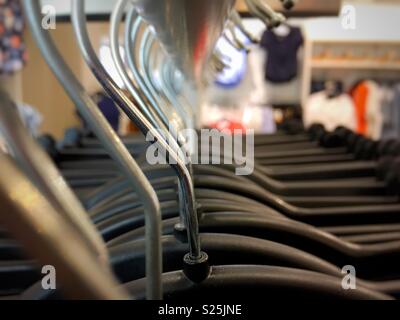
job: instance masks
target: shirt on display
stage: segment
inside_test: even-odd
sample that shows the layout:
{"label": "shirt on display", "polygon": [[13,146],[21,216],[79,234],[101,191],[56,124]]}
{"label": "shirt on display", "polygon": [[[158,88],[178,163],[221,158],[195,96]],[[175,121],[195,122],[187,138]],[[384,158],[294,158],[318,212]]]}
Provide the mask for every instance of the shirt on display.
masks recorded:
{"label": "shirt on display", "polygon": [[356,129],[357,133],[361,134],[371,139],[378,140],[382,137],[382,133],[384,128],[384,121],[385,123],[383,106],[386,94],[383,88],[377,82],[366,80],[358,84],[351,92],[352,97],[354,101],[355,107],[357,125]]}
{"label": "shirt on display", "polygon": [[19,0],[0,0],[0,74],[12,74],[22,69],[27,60],[26,53],[26,48],[23,39],[24,22],[21,5]]}
{"label": "shirt on display", "polygon": [[339,126],[343,126],[351,130],[356,129],[356,121],[354,104],[350,96],[345,93],[333,98],[329,98],[325,91],[322,91],[311,95],[307,103],[304,107],[304,123],[306,127],[310,127],[313,124],[318,123],[324,125],[328,131],[333,131]]}
{"label": "shirt on display", "polygon": [[364,135],[366,135],[368,129],[367,126],[367,122],[366,113],[368,94],[369,94],[368,87],[365,82],[361,82],[351,93],[354,101],[356,116],[357,125],[356,129],[357,133]]}
{"label": "shirt on display", "polygon": [[282,36],[278,35],[272,31],[267,30],[264,34],[261,41],[261,46],[267,51],[268,57],[266,65],[265,75],[267,80],[276,83],[283,83],[288,82],[297,77],[298,71],[298,51],[303,43],[303,38],[301,30],[296,27],[291,27],[287,36]]}

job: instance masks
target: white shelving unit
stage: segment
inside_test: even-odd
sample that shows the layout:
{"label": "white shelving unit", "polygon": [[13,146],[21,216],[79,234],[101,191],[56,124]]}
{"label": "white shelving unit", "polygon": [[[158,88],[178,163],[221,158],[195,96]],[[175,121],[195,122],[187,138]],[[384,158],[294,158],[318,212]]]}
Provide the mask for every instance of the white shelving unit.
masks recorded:
{"label": "white shelving unit", "polygon": [[[378,73],[381,79],[383,77],[391,78],[396,77],[400,80],[400,40],[398,43],[381,41],[374,41],[369,43],[354,40],[351,44],[338,41],[325,41],[313,40],[306,37],[304,49],[304,54],[302,78],[302,105],[305,104],[311,92],[311,86],[313,78],[317,75],[316,79],[321,79],[321,74],[325,74],[324,78],[331,80],[346,80],[366,77],[374,79]],[[330,51],[335,51],[339,52],[345,50],[357,52],[367,51],[371,53],[375,51],[378,57],[372,58],[356,58],[354,57],[328,58],[315,57],[316,51],[325,50]],[[379,57],[380,53],[385,51],[394,53],[396,57],[386,58]]]}
{"label": "white shelving unit", "polygon": [[386,62],[379,62],[372,60],[361,61],[353,60],[343,61],[339,60],[335,60],[313,60],[310,66],[314,69],[336,69],[369,70],[400,70],[400,62],[396,63],[394,62],[390,63]]}
{"label": "white shelving unit", "polygon": [[[331,41],[315,39],[310,39],[305,31],[305,36],[304,59],[302,77],[302,104],[305,104],[311,92],[311,85],[315,75],[320,75],[322,71],[329,80],[329,75],[333,75],[331,79],[334,80],[356,78],[358,74],[360,78],[369,74],[372,79],[377,73],[382,77],[383,73],[387,78],[394,77],[400,78],[400,42],[388,41],[372,41],[368,42],[355,39],[351,42],[338,39]],[[364,52],[370,56],[364,58],[358,57],[344,57],[336,58],[315,56],[322,51],[335,52],[339,55],[347,50],[353,52]],[[385,53],[385,50],[393,55],[390,58],[379,56]],[[339,73],[342,78],[337,78]]]}
{"label": "white shelving unit", "polygon": [[[359,4],[355,5],[357,16],[357,25],[355,30],[349,30],[344,28],[340,17],[310,19],[303,24],[303,32],[305,40],[301,90],[301,102],[304,106],[311,92],[311,85],[314,78],[318,80],[327,79],[349,81],[359,78],[358,80],[364,77],[395,78],[400,79],[400,24],[400,6],[389,4]],[[385,20],[380,20],[376,17],[385,17]]]}

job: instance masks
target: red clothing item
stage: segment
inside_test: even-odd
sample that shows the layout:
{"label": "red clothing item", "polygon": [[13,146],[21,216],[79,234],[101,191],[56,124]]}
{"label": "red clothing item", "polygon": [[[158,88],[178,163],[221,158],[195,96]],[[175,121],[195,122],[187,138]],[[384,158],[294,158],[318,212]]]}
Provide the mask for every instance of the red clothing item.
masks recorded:
{"label": "red clothing item", "polygon": [[367,102],[369,94],[369,90],[367,85],[364,81],[354,89],[351,94],[353,98],[355,106],[355,111],[357,123],[357,133],[364,135],[366,135],[368,131],[367,114]]}
{"label": "red clothing item", "polygon": [[233,134],[238,130],[244,133],[246,129],[242,124],[233,121],[227,120],[222,120],[218,122],[212,125],[211,124],[211,128],[216,129],[222,132],[223,131]]}

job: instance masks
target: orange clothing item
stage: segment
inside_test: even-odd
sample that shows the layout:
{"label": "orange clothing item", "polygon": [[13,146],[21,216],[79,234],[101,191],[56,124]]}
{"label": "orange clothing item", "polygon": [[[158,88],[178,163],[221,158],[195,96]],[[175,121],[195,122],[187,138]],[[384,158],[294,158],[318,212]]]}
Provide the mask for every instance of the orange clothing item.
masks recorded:
{"label": "orange clothing item", "polygon": [[22,41],[20,37],[16,35],[12,35],[14,36],[11,36],[10,40],[10,44],[12,48],[16,49],[20,47],[22,43]]}
{"label": "orange clothing item", "polygon": [[364,81],[354,89],[351,94],[353,98],[355,106],[355,110],[357,125],[357,133],[364,135],[366,135],[368,131],[367,112],[367,102],[369,94],[369,90],[367,85]]}

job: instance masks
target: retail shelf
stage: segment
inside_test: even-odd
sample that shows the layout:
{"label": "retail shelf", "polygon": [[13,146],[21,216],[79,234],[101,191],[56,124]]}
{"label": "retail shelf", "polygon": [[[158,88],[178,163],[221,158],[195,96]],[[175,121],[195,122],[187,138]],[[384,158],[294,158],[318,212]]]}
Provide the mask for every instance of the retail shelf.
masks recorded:
{"label": "retail shelf", "polygon": [[355,60],[332,60],[318,59],[314,59],[311,63],[311,67],[315,69],[355,69],[378,70],[400,70],[400,62],[383,62],[372,60],[361,60],[363,61]]}

